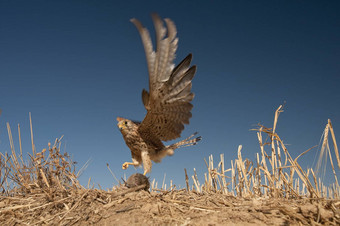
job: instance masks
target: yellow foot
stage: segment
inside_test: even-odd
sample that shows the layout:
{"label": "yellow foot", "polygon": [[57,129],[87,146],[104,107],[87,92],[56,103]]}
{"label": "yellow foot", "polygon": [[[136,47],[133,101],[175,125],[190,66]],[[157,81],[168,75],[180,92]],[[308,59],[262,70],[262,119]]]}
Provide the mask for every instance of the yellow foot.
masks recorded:
{"label": "yellow foot", "polygon": [[124,162],[126,163],[122,164],[122,169],[124,169],[124,170],[128,168],[130,164],[129,162]]}

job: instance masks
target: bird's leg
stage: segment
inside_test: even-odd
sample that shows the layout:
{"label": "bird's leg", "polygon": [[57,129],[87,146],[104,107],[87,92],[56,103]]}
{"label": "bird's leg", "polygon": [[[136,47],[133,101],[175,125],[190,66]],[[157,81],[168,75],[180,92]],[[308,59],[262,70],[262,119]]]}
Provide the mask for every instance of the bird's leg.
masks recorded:
{"label": "bird's leg", "polygon": [[146,151],[142,151],[141,155],[143,164],[144,171],[144,175],[145,175],[150,172],[152,167],[152,163],[148,152]]}
{"label": "bird's leg", "polygon": [[124,170],[128,168],[129,166],[130,165],[137,166],[140,164],[133,162],[126,162],[122,164],[122,169],[124,169]]}

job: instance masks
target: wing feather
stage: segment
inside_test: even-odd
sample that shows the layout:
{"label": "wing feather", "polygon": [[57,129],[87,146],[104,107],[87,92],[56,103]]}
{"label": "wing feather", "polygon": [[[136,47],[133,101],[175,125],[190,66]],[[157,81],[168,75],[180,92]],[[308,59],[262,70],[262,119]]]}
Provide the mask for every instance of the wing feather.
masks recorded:
{"label": "wing feather", "polygon": [[177,31],[174,23],[169,19],[165,19],[166,28],[159,15],[153,14],[152,16],[154,23],[156,35],[156,52],[153,48],[149,33],[138,20],[132,19],[141,36],[145,51],[148,66],[149,76],[149,93],[143,89],[142,96],[143,104],[147,110],[147,114],[138,129],[139,133],[145,138],[159,139],[165,141],[174,139],[179,137],[184,128],[184,124],[189,124],[189,119],[192,117],[191,110],[194,106],[190,103],[195,96],[191,91],[192,86],[191,82],[196,72],[196,66],[190,67],[192,55],[190,54],[179,64],[175,68],[174,59],[178,44]]}
{"label": "wing feather", "polygon": [[154,76],[155,72],[154,71],[155,69],[156,53],[154,52],[152,43],[149,32],[141,23],[141,22],[134,18],[133,17],[130,21],[135,25],[140,34],[144,48],[147,62],[149,74],[149,81],[150,93],[151,91],[152,85],[150,85],[155,83],[153,74]]}

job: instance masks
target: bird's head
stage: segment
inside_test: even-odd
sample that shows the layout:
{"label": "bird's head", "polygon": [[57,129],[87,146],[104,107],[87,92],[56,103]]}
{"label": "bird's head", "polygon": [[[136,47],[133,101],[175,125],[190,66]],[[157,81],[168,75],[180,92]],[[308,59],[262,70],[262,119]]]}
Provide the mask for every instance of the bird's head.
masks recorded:
{"label": "bird's head", "polygon": [[130,120],[124,118],[118,117],[117,116],[117,121],[118,121],[117,125],[118,127],[121,131],[123,130],[127,130],[129,128]]}
{"label": "bird's head", "polygon": [[127,133],[128,131],[132,131],[136,129],[137,129],[139,122],[135,122],[131,120],[119,117],[117,117],[117,121],[118,121],[117,125],[121,132],[123,133]]}

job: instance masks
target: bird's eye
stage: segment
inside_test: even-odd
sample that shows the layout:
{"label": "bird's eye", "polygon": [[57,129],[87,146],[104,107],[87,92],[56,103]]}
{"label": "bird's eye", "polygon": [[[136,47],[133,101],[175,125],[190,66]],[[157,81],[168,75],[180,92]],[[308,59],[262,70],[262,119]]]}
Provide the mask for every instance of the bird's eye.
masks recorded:
{"label": "bird's eye", "polygon": [[127,125],[127,121],[125,121],[124,124]]}

